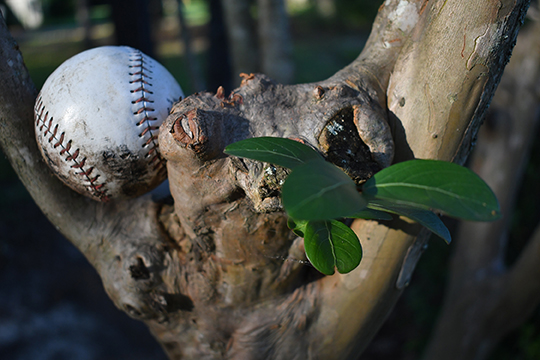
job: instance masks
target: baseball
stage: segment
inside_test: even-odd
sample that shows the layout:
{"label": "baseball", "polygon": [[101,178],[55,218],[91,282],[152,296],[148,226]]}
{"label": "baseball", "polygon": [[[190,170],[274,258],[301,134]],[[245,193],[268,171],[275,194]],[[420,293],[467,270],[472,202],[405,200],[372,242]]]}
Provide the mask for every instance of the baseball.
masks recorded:
{"label": "baseball", "polygon": [[137,197],[159,185],[166,178],[166,168],[158,148],[158,134],[160,125],[167,116],[174,102],[183,97],[183,92],[174,78],[162,65],[138,50],[128,47],[106,46],[85,51],[67,60],[54,71],[45,82],[35,104],[35,126],[38,145],[46,162],[52,170],[63,182],[74,190],[95,200],[106,201]]}

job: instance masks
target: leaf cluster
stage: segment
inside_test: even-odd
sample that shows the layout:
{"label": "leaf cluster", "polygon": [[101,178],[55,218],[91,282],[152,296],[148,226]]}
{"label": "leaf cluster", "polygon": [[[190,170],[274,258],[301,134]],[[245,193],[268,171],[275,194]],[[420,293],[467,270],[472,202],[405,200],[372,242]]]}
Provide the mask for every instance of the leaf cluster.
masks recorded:
{"label": "leaf cluster", "polygon": [[341,273],[348,273],[358,266],[362,258],[362,250],[359,239],[353,231],[340,220],[347,218],[359,218],[383,221],[392,219],[394,215],[403,216],[419,223],[449,243],[451,239],[449,231],[435,212],[470,221],[493,221],[500,217],[499,203],[487,184],[470,170],[454,163],[432,160],[411,160],[393,165],[377,173],[359,188],[341,169],[326,161],[315,149],[296,141],[282,138],[261,137],[243,140],[227,146],[225,154],[257,160],[288,168],[292,170],[282,187],[282,204],[289,217],[289,227],[299,236],[303,237],[307,257],[314,267],[324,274],[331,275],[337,270]]}

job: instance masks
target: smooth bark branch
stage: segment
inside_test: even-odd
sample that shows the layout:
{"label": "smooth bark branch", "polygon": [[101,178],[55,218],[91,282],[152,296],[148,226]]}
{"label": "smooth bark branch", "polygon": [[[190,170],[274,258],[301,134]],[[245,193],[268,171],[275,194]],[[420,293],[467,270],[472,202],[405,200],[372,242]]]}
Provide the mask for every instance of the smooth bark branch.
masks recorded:
{"label": "smooth bark branch", "polygon": [[[395,21],[402,27],[416,26],[402,50],[392,73],[388,90],[388,103],[396,147],[396,160],[406,160],[414,156],[448,160],[463,161],[455,156],[462,146],[465,150],[461,156],[470,149],[471,136],[465,137],[465,129],[469,128],[472,134],[478,127],[502,71],[502,65],[506,62],[518,29],[528,5],[528,2],[516,3],[514,8],[497,7],[499,16],[491,18],[491,23],[474,18],[471,14],[490,14],[497,11],[488,9],[495,3],[484,2],[480,5],[472,2],[440,1],[421,4],[417,24]],[[424,244],[421,238],[416,239],[397,234],[386,234],[380,226],[359,220],[354,228],[362,239],[369,239],[370,247],[372,239],[377,239],[378,247],[383,249],[385,244],[399,244],[403,246],[396,257],[403,259],[404,273],[399,278],[396,273],[381,275],[382,271],[379,266],[376,271],[363,273],[367,276],[362,285],[358,284],[355,295],[332,298],[332,305],[336,305],[336,299],[364,299],[363,303],[373,304],[374,298],[391,300],[398,296],[390,290],[382,296],[372,298],[361,290],[369,288],[373,294],[383,295],[385,288],[374,291],[369,287],[370,277],[381,276],[378,285],[389,284],[389,279],[409,278],[418,256],[406,256],[420,252]],[[457,30],[463,22],[472,22],[477,27],[489,28],[481,42],[470,53],[477,51],[485,56],[475,60],[481,64],[479,68],[466,67],[461,52],[463,48],[463,31]],[[326,311],[342,307],[344,312],[364,313],[354,304],[340,303],[336,306],[323,306]],[[363,325],[369,324],[369,316],[384,316],[382,304],[378,309],[374,305],[366,315],[367,319]],[[407,13],[409,4],[405,0],[401,5],[401,13]],[[452,107],[455,99],[448,94],[458,97],[461,102]],[[369,338],[369,334],[360,329],[357,333]],[[455,352],[446,348],[446,354],[452,357]],[[336,291],[336,284],[330,284],[329,289]],[[390,267],[396,269],[396,263],[389,261]],[[434,129],[445,129],[440,133],[433,133]],[[337,337],[352,333],[345,332],[335,335]],[[474,73],[483,68],[483,74]],[[356,345],[362,349],[361,342]],[[345,278],[357,275],[353,273]],[[332,282],[326,278],[324,282]]]}
{"label": "smooth bark branch", "polygon": [[517,262],[507,270],[505,263],[505,255],[511,218],[520,181],[523,176],[529,151],[539,122],[538,113],[540,94],[538,90],[538,80],[540,76],[540,24],[537,20],[521,33],[511,61],[506,70],[489,112],[485,126],[480,131],[479,142],[470,165],[481,177],[485,179],[497,195],[500,201],[503,218],[495,223],[465,223],[461,225],[451,265],[451,274],[444,306],[433,337],[424,358],[441,360],[450,359],[483,359],[487,357],[495,344],[505,335],[523,322],[537,306],[540,301],[540,288],[537,281],[540,271],[538,260],[540,248],[540,230],[536,230]]}
{"label": "smooth bark branch", "polygon": [[425,10],[427,14],[417,26],[395,66],[388,90],[390,111],[396,116],[396,133],[401,129],[397,142],[409,148],[416,158],[435,158],[463,163],[475,141],[477,132],[512,49],[521,23],[528,7],[529,1],[454,1],[430,1]]}

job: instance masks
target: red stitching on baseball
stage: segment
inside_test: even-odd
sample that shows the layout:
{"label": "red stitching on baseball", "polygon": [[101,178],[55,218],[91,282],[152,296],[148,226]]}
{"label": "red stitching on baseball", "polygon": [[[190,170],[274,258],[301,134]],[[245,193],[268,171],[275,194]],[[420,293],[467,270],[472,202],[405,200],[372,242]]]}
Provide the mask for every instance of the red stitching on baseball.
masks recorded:
{"label": "red stitching on baseball", "polygon": [[[52,141],[56,136],[58,129],[58,124],[55,125],[57,126],[55,126],[51,136],[50,137],[48,141],[49,143],[52,142]],[[52,122],[52,116],[51,118],[51,124]],[[50,130],[50,127],[49,128]]]}
{"label": "red stitching on baseball", "polygon": [[[92,167],[85,170],[86,156],[79,162],[77,159],[79,155],[79,149],[76,149],[73,155],[70,151],[72,146],[72,142],[71,138],[64,146],[65,134],[63,131],[58,138],[56,137],[58,132],[58,124],[54,124],[54,128],[51,132],[54,118],[52,116],[49,118],[49,113],[45,109],[42,98],[40,94],[34,110],[35,118],[35,123],[36,129],[43,133],[44,139],[48,134],[52,135],[48,138],[48,142],[51,143],[54,149],[61,147],[59,154],[62,155],[68,154],[64,161],[72,161],[76,164],[70,166],[72,168],[82,170],[78,174],[85,177],[94,196],[105,202],[110,200],[109,196],[106,194],[107,189],[100,190],[105,186],[105,183],[95,184],[100,175],[99,174],[91,179],[89,176],[95,167]],[[53,145],[52,140],[56,140]],[[45,116],[42,115],[45,111]]]}
{"label": "red stitching on baseball", "polygon": [[[101,184],[97,185],[93,185],[93,187],[96,191],[97,190],[101,189],[104,185],[105,184]],[[92,178],[92,181],[96,181],[99,176],[100,175],[96,176],[93,180]]]}
{"label": "red stitching on baseball", "polygon": [[80,168],[84,167],[84,166],[86,162],[86,158],[83,158],[83,159],[80,163],[72,165],[71,168]]}
{"label": "red stitching on baseball", "polygon": [[158,130],[159,128],[159,126],[147,126],[149,127],[145,128],[139,136],[141,137],[145,135],[148,132],[152,130]]}
{"label": "red stitching on baseball", "polygon": [[[137,75],[141,75],[141,79],[142,78],[152,79],[152,77],[147,74],[143,71],[141,69],[141,71],[130,73],[128,74],[132,76]],[[151,74],[151,71],[150,70],[146,70],[149,71]],[[141,60],[142,62],[142,59]]]}
{"label": "red stitching on baseball", "polygon": [[64,138],[65,133],[63,132],[62,132],[59,140],[55,143],[53,147],[56,148],[61,145],[62,145]]}
{"label": "red stitching on baseball", "polygon": [[[149,145],[155,141],[158,137],[158,135],[152,135],[143,145],[143,147],[145,147]],[[154,151],[155,147],[149,149],[148,153],[152,153],[150,152]]]}
{"label": "red stitching on baseball", "polygon": [[151,103],[155,102],[154,101],[147,99],[149,98],[142,97],[140,98],[132,101],[132,104],[135,104],[143,101]]}
{"label": "red stitching on baseball", "polygon": [[137,126],[140,126],[147,121],[154,121],[159,119],[156,117],[149,117],[147,116],[142,119],[142,120],[137,123]]}
{"label": "red stitching on baseball", "polygon": [[150,97],[154,93],[150,90],[153,85],[147,81],[152,78],[151,75],[153,73],[151,67],[146,61],[142,53],[135,49],[134,52],[130,58],[131,63],[129,66],[130,69],[137,69],[137,71],[128,72],[130,76],[136,76],[138,79],[132,79],[129,83],[131,84],[138,83],[137,89],[130,91],[133,93],[140,93],[140,97],[131,102],[134,104],[140,104],[141,106],[138,110],[134,111],[133,115],[138,115],[142,114],[145,116],[135,125],[140,126],[145,125],[138,137],[150,136],[142,146],[144,148],[148,147],[148,151],[145,157],[149,157],[151,153],[156,153],[154,157],[158,159],[156,160],[152,159],[152,161],[158,161],[158,165],[164,161],[157,149],[159,145],[157,141],[158,135],[153,132],[159,131],[159,126],[152,126],[151,121],[157,120],[157,117],[150,115],[156,110],[148,105],[154,102]]}
{"label": "red stitching on baseball", "polygon": [[65,147],[66,148],[64,148],[60,151],[60,155],[62,155],[66,152],[68,152],[71,148],[72,144],[72,140],[69,140]]}
{"label": "red stitching on baseball", "polygon": [[145,79],[141,77],[142,78],[134,79],[136,80],[132,80],[128,83],[132,84],[135,83],[139,83],[146,84],[152,86],[152,84],[147,82],[147,81],[143,80]]}
{"label": "red stitching on baseball", "polygon": [[[51,117],[48,122],[47,128],[50,129],[52,125],[53,118]],[[47,114],[48,116],[48,111]]]}
{"label": "red stitching on baseball", "polygon": [[[149,94],[153,94],[153,92],[144,88],[145,87],[140,87],[134,90],[130,90],[131,94],[132,93],[143,91],[149,93]],[[132,82],[130,81],[130,83],[134,83]]]}
{"label": "red stitching on baseball", "polygon": [[143,107],[139,109],[135,112],[132,114],[136,115],[140,114],[144,112],[145,113],[149,111],[151,112],[152,111],[156,111],[154,110],[156,109],[147,107]]}
{"label": "red stitching on baseball", "polygon": [[87,177],[89,177],[89,176],[92,172],[94,168],[95,167],[91,167],[85,171],[80,172],[79,175],[83,175]]}
{"label": "red stitching on baseball", "polygon": [[69,156],[64,160],[68,161],[75,161],[77,158],[79,154],[79,149],[76,149],[74,153]]}

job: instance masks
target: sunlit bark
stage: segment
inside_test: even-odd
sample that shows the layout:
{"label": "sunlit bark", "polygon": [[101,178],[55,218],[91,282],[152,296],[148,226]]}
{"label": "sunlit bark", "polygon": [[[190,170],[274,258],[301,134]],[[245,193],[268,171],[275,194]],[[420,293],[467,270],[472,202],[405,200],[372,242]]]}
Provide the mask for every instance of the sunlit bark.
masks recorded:
{"label": "sunlit bark", "polygon": [[508,268],[504,264],[513,210],[520,181],[524,173],[529,150],[535,137],[539,119],[538,114],[540,95],[538,84],[540,73],[540,24],[536,22],[520,34],[514,54],[506,70],[489,111],[486,123],[479,132],[479,142],[470,165],[491,187],[498,196],[504,218],[494,223],[463,223],[460,227],[457,243],[454,251],[444,308],[432,340],[424,358],[436,360],[453,359],[485,359],[498,341],[505,335],[523,322],[540,303],[540,287],[537,280],[540,273],[538,261],[540,254],[540,229],[535,232],[517,262]]}

